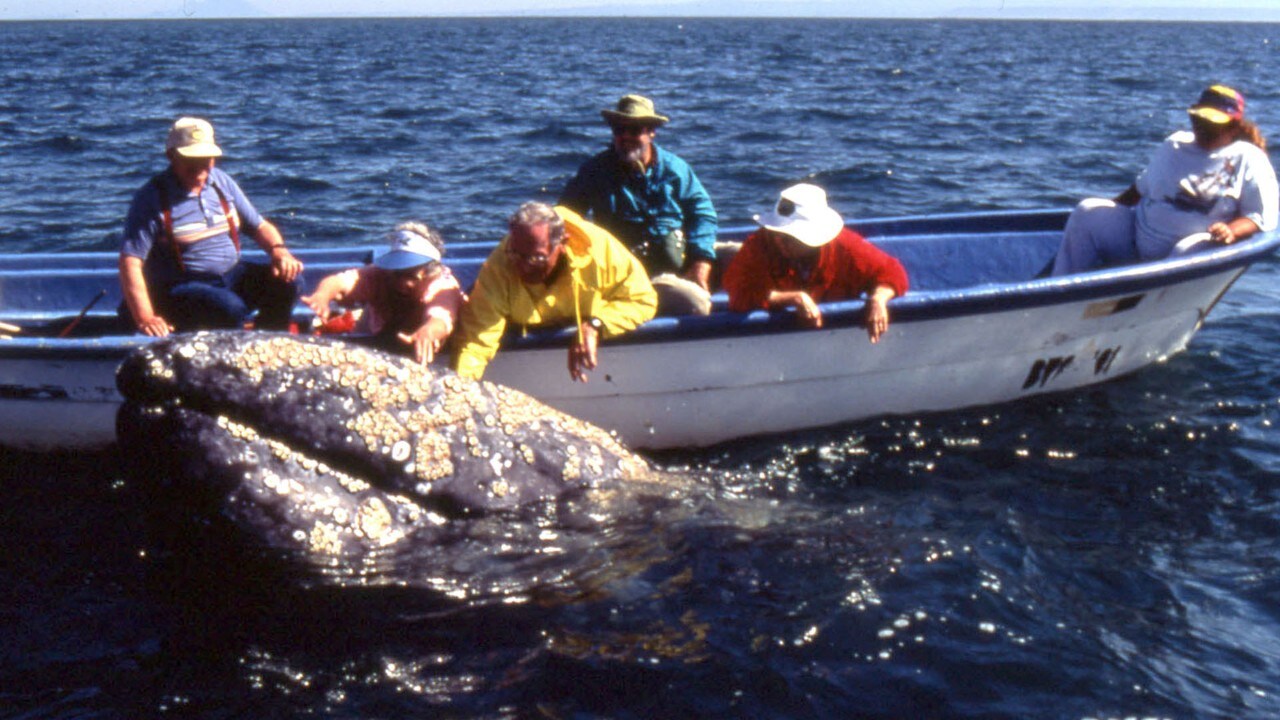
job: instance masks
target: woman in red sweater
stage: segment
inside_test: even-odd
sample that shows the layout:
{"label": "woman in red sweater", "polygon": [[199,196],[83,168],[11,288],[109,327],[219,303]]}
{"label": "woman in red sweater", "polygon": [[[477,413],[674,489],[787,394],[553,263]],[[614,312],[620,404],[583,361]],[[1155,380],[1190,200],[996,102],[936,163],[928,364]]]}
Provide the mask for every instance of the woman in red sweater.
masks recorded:
{"label": "woman in red sweater", "polygon": [[737,312],[794,307],[802,321],[814,327],[822,327],[822,315],[817,303],[857,298],[866,295],[867,313],[866,326],[871,342],[876,343],[889,325],[887,301],[908,291],[907,272],[899,262],[844,226],[843,218],[828,206],[824,189],[804,182],[784,189],[774,210],[754,218],[762,228],[748,237],[726,271],[722,283],[729,296],[730,308]]}

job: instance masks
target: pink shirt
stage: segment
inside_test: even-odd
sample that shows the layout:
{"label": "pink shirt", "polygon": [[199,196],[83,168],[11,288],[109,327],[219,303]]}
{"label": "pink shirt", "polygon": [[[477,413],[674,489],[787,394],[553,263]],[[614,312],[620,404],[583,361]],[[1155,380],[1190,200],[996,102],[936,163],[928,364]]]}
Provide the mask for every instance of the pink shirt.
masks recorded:
{"label": "pink shirt", "polygon": [[[443,320],[451,333],[457,315],[466,297],[455,277],[447,267],[443,267],[440,274],[433,278],[416,302],[409,302],[393,293],[391,283],[392,273],[370,265],[346,271],[342,275],[355,274],[352,291],[340,303],[346,307],[362,306],[364,310],[356,328],[357,332],[377,334],[389,323],[399,324],[406,323],[418,328],[432,316]],[[343,280],[351,281],[349,276]]]}

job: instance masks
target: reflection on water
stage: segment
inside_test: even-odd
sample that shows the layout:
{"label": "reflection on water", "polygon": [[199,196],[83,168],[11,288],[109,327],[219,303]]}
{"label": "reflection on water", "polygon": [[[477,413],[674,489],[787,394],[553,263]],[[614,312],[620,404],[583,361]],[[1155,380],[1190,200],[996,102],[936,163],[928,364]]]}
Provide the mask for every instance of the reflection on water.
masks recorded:
{"label": "reflection on water", "polygon": [[[1099,388],[992,408],[872,422],[656,457],[708,489],[587,525],[477,524],[446,547],[414,548],[430,571],[415,585],[337,588],[303,582],[241,550],[188,555],[155,549],[143,518],[154,502],[123,481],[111,453],[81,457],[0,454],[0,715],[37,718],[250,717],[1148,718],[1280,718],[1280,561],[1278,268],[1274,259],[1250,270],[1226,296],[1185,354]],[[1254,117],[1274,133],[1280,75],[1269,69],[1278,26],[1189,24],[497,19],[213,23],[194,33],[185,23],[0,23],[0,178],[0,237],[7,252],[116,248],[127,197],[161,166],[159,139],[171,118],[190,112],[213,117],[228,153],[223,164],[292,243],[307,247],[373,243],[395,222],[418,217],[440,226],[448,241],[495,240],[520,201],[553,198],[582,159],[607,141],[597,112],[629,89],[650,94],[673,119],[658,141],[691,161],[728,225],[746,223],[793,181],[818,180],[848,217],[1064,206],[1125,187],[1206,80],[1195,67],[1246,91]],[[155,49],[179,46],[219,61],[219,74]]]}
{"label": "reflection on water", "polygon": [[1185,717],[1185,711],[1264,717],[1274,701],[1275,660],[1267,649],[1280,640],[1274,607],[1280,545],[1274,421],[1280,402],[1273,377],[1257,383],[1256,358],[1280,350],[1274,338],[1236,339],[1250,324],[1230,318],[1205,330],[1193,350],[1134,376],[1086,391],[971,411],[898,418],[655,456],[656,464],[694,479],[695,493],[631,506],[604,521],[557,527],[497,517],[475,520],[446,545],[410,549],[429,571],[421,583],[365,588],[321,586],[217,544],[188,555],[157,547],[143,522],[150,501],[123,480],[112,452],[86,457],[5,453],[2,465],[5,618],[0,634],[5,660],[0,679],[11,704],[69,716],[88,709],[214,714],[229,706],[250,714],[415,714],[429,708],[462,715],[838,715],[851,706],[868,718],[915,712],[949,717],[1036,716],[1048,706],[1060,717]]}
{"label": "reflection on water", "polygon": [[[867,717],[894,717],[907,708],[949,716],[1034,715],[1049,703],[1073,717],[1131,714],[1175,717],[1186,703],[1247,713],[1269,703],[1270,657],[1253,638],[1277,633],[1268,598],[1276,586],[1276,499],[1267,468],[1246,458],[1266,444],[1275,398],[1237,396],[1225,404],[1207,387],[1165,392],[1222,356],[1201,359],[1193,355],[1094,390],[983,410],[880,421],[655,458],[660,465],[697,474],[707,491],[589,528],[547,528],[484,520],[448,548],[414,548],[440,556],[434,581],[420,587],[336,588],[294,584],[243,561],[228,569],[150,554],[145,531],[131,521],[143,502],[110,471],[114,458],[6,455],[4,545],[27,548],[7,571],[11,610],[30,631],[6,624],[4,645],[28,659],[7,664],[6,687],[24,699],[48,673],[84,681],[77,707],[149,707],[200,714],[233,698],[244,712],[399,713],[435,708],[463,714],[547,713],[813,716],[863,706]],[[1213,687],[1200,679],[1206,667],[1217,671]],[[76,492],[47,493],[51,482]]]}

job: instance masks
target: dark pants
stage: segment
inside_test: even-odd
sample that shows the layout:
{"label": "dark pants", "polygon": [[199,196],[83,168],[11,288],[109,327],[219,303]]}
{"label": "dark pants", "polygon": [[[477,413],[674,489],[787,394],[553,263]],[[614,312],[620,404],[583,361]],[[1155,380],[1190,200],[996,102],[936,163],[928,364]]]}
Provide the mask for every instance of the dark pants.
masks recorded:
{"label": "dark pants", "polygon": [[274,277],[269,266],[240,260],[226,275],[189,273],[165,292],[157,292],[153,300],[159,314],[180,331],[202,329],[241,328],[255,310],[259,311],[254,324],[257,329],[274,330],[288,330],[293,309],[302,290],[301,279],[286,283]]}

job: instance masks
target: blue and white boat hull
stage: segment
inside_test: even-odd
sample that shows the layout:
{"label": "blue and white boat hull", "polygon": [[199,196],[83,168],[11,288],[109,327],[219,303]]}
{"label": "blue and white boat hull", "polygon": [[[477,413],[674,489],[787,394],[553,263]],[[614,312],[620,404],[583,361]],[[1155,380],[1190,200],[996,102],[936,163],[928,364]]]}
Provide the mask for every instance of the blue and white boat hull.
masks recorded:
{"label": "blue and white boat hull", "polygon": [[[1277,233],[1175,259],[1057,278],[1036,277],[1059,243],[1065,211],[1034,211],[884,219],[857,223],[858,230],[907,265],[912,291],[890,302],[891,326],[879,344],[870,344],[862,324],[862,300],[825,304],[823,329],[801,328],[790,313],[714,313],[708,317],[655,319],[638,330],[600,345],[600,364],[586,384],[570,382],[566,367],[567,330],[511,337],[488,369],[486,379],[525,391],[552,406],[617,432],[630,445],[647,448],[704,446],[736,438],[831,425],[885,415],[903,415],[992,404],[1093,385],[1137,370],[1183,350],[1220,298],[1252,263],[1271,254],[1280,240]],[[114,415],[120,399],[114,388],[114,368],[129,350],[148,341],[144,336],[94,335],[94,327],[109,327],[119,295],[113,253],[0,256],[0,320],[53,332],[77,313],[86,298],[108,289],[104,307],[89,314],[76,336],[64,338],[18,335],[0,341],[0,445],[41,450],[103,446],[114,440]],[[361,262],[368,249],[300,250],[311,280]],[[472,278],[492,245],[451,245],[449,263],[465,282]]]}

